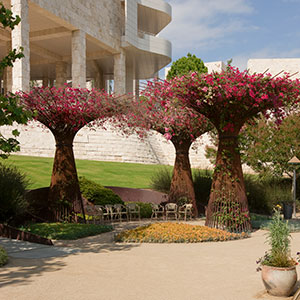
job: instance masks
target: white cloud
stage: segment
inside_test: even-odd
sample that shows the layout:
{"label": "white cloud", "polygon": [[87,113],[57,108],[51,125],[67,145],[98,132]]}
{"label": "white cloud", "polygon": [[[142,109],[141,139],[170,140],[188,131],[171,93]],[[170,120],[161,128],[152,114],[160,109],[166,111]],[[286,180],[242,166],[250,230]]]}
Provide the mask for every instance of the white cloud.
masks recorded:
{"label": "white cloud", "polygon": [[235,32],[250,30],[245,25],[240,15],[253,13],[253,9],[246,0],[169,0],[173,12],[172,21],[162,33],[162,35],[172,41],[173,47],[175,53],[185,49],[185,52],[202,49],[209,46],[212,47],[220,46],[229,35]]}

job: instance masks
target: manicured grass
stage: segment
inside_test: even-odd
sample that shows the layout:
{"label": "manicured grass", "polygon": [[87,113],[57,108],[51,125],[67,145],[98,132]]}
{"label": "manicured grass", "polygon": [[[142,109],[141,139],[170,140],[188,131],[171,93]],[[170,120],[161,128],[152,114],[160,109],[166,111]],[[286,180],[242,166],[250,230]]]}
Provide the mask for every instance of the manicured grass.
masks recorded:
{"label": "manicured grass", "polygon": [[37,223],[35,224],[29,225],[25,227],[21,227],[20,229],[49,239],[62,240],[73,240],[89,236],[97,235],[106,232],[112,231],[113,227],[110,225],[102,225],[86,224],[64,223]]}
{"label": "manicured grass", "polygon": [[8,260],[8,257],[6,252],[0,245],[0,267],[6,264]]}
{"label": "manicured grass", "polygon": [[[114,186],[134,188],[150,188],[150,179],[154,173],[165,167],[161,165],[148,165],[128,163],[109,162],[105,162],[85,160],[76,160],[77,171],[79,176],[84,176],[89,179],[106,186]],[[27,174],[31,182],[30,187],[31,189],[49,186],[50,182],[53,162],[53,158],[47,158],[23,156],[10,156],[9,159],[4,161],[6,163],[11,163]]]}
{"label": "manicured grass", "polygon": [[116,236],[116,241],[121,242],[154,243],[193,243],[215,241],[224,241],[245,238],[249,236],[247,233],[238,234],[232,233],[227,232],[222,230],[211,228],[204,226],[194,225],[179,223],[174,223],[169,222],[165,223],[157,223],[148,225],[125,231],[121,233]]}

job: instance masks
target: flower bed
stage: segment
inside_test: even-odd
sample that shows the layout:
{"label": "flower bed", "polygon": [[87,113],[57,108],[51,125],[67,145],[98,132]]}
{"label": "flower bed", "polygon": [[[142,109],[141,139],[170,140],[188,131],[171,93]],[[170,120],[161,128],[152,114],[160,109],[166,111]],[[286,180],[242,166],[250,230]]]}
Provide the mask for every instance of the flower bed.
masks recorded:
{"label": "flower bed", "polygon": [[211,228],[204,226],[194,225],[179,223],[172,223],[169,222],[165,223],[157,223],[144,226],[122,232],[116,236],[116,242],[122,242],[153,243],[193,243],[215,241],[223,241],[239,239],[248,237],[250,236],[246,233],[239,234],[231,233],[222,230]]}

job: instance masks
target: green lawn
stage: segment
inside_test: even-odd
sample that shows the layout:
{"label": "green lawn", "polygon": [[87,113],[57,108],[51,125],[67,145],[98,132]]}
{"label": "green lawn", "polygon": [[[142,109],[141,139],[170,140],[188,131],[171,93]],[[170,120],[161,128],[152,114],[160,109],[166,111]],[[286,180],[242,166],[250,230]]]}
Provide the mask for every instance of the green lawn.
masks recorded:
{"label": "green lawn", "polygon": [[89,236],[97,235],[103,233],[112,231],[113,227],[110,225],[83,224],[68,223],[35,223],[37,224],[32,224],[25,227],[21,227],[20,229],[49,239],[64,240],[73,240]]}
{"label": "green lawn", "polygon": [[[109,162],[105,162],[85,160],[76,160],[77,170],[79,176],[84,176],[89,179],[106,186],[114,186],[136,188],[150,188],[150,179],[156,172],[165,167],[161,165],[148,165],[128,163]],[[49,186],[52,170],[53,158],[47,158],[23,156],[15,156],[11,155],[7,160],[4,160],[5,163],[10,163],[16,166],[23,172],[27,174],[31,182],[30,187],[31,189]]]}

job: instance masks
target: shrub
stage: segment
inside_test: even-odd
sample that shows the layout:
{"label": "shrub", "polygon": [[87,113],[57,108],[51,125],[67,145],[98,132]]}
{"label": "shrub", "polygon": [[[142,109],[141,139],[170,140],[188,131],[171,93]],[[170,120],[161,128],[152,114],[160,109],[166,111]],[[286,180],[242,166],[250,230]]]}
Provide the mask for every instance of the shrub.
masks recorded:
{"label": "shrub", "polygon": [[212,171],[208,170],[202,170],[198,169],[200,170],[195,170],[193,173],[193,180],[196,199],[196,200],[198,211],[204,214],[205,213],[205,209],[204,209],[208,202],[211,188],[212,180]]}
{"label": "shrub", "polygon": [[21,173],[16,167],[5,165],[1,163],[0,164],[0,223],[11,223],[16,221],[16,219],[25,213],[27,209],[27,205],[25,199],[25,193],[29,183],[24,174]]}
{"label": "shrub", "polygon": [[121,198],[117,195],[111,190],[102,186],[102,185],[87,179],[84,177],[79,177],[79,181],[80,187],[81,192],[84,197],[91,202],[96,205],[117,204],[124,204],[124,203]]}
{"label": "shrub", "polygon": [[137,202],[126,202],[126,204],[129,203],[136,203],[140,208],[141,219],[142,218],[151,218],[152,210],[152,208],[151,203]]}
{"label": "shrub", "polygon": [[249,205],[249,211],[262,214],[271,214],[274,207],[278,204],[282,204],[287,200],[291,199],[291,183],[289,179],[285,178],[280,179],[271,177],[265,178],[261,178],[260,176],[252,175],[245,175],[245,183]]}
{"label": "shrub", "polygon": [[[291,198],[291,189],[292,183],[290,178],[261,177],[260,175],[245,174],[244,179],[246,190],[249,206],[249,210],[252,212],[262,214],[271,214],[273,207],[277,204],[282,204]],[[195,170],[193,173],[193,180],[198,211],[204,213],[204,208],[208,202],[211,188],[212,178],[212,171],[208,170]],[[152,178],[152,189],[168,193],[170,187],[171,177],[171,171],[167,168],[155,174]],[[298,183],[297,188],[297,197],[300,197],[300,186]]]}
{"label": "shrub", "polygon": [[169,193],[170,188],[171,184],[172,176],[172,170],[169,168],[165,167],[155,173],[154,174],[151,178],[150,181],[150,185],[151,189],[165,193]]}
{"label": "shrub", "polygon": [[241,234],[230,233],[219,229],[211,228],[204,226],[194,225],[179,223],[172,223],[168,222],[166,223],[157,223],[144,226],[122,232],[116,236],[116,241],[127,242],[136,242],[140,243],[144,242],[149,243],[192,243],[214,241],[223,241],[244,238],[249,236],[245,233]]}
{"label": "shrub", "polygon": [[8,260],[8,257],[6,252],[0,245],[0,267],[6,264]]}

